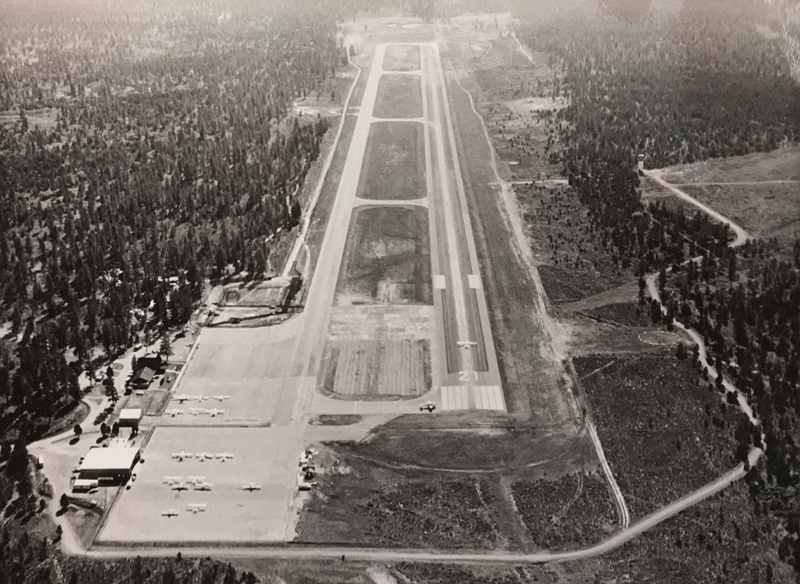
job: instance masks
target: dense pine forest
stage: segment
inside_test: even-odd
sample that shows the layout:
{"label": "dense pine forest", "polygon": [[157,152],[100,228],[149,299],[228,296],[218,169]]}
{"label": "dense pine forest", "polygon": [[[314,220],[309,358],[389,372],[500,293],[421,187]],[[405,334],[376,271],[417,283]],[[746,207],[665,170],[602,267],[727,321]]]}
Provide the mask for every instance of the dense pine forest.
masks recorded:
{"label": "dense pine forest", "polygon": [[348,60],[337,29],[338,10],[323,10],[319,2],[264,6],[242,4],[229,13],[212,3],[161,4],[143,1],[112,6],[88,1],[69,11],[47,2],[22,6],[4,15],[0,67],[0,167],[0,313],[5,338],[0,344],[0,429],[21,429],[30,438],[45,431],[52,416],[73,406],[79,397],[78,374],[95,372],[103,359],[165,328],[187,322],[206,282],[234,272],[256,279],[266,275],[274,236],[298,223],[302,211],[297,195],[328,126],[327,120],[289,116],[292,100],[328,89],[330,81]]}

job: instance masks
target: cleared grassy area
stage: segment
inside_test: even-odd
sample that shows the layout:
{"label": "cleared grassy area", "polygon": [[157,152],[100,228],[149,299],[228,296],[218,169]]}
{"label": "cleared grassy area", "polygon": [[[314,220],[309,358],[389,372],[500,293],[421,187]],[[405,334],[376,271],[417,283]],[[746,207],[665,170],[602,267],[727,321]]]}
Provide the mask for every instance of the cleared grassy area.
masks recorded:
{"label": "cleared grassy area", "polygon": [[384,74],[380,79],[373,115],[378,118],[419,118],[423,116],[421,85],[421,79],[418,75]]}
{"label": "cleared grassy area", "polygon": [[396,199],[407,200],[427,197],[425,173],[423,125],[416,122],[374,122],[370,127],[367,147],[357,192],[357,196],[364,199],[389,200]]}
{"label": "cleared grassy area", "polygon": [[362,340],[340,341],[329,341],[326,350],[326,356],[320,377],[323,392],[356,399],[391,399],[399,397],[413,398],[427,392],[430,387],[430,357],[429,342],[422,340]]}
{"label": "cleared grassy area", "polygon": [[726,158],[714,158],[690,164],[678,165],[665,169],[663,177],[669,182],[675,183],[702,182],[727,182],[750,181],[783,180],[800,180],[800,147],[795,146],[786,148],[782,148],[769,152],[755,153],[743,156],[734,156]]}
{"label": "cleared grassy area", "polygon": [[[343,444],[342,448],[356,455],[389,464],[445,469],[476,470],[493,470],[507,468],[519,468],[563,457],[564,461],[575,467],[594,464],[596,459],[591,443],[585,435],[573,436],[565,432],[550,432],[533,428],[506,429],[500,428],[477,430],[440,430],[408,429],[396,430],[383,427],[374,432],[370,440],[356,444]],[[448,420],[451,416],[435,414],[421,419],[434,427],[438,419]]]}
{"label": "cleared grassy area", "polygon": [[372,304],[430,304],[432,300],[431,287],[430,244],[427,209],[422,207],[400,206],[383,207],[364,206],[354,209],[351,221],[337,288],[336,301],[337,305]]}
{"label": "cleared grassy area", "polygon": [[582,384],[591,401],[600,438],[609,463],[629,506],[632,516],[640,517],[698,488],[729,470],[735,465],[735,443],[733,435],[741,413],[721,401],[718,393],[711,391],[689,360],[679,361],[672,350],[660,352],[633,357],[588,356],[575,358],[574,363]]}
{"label": "cleared grassy area", "polygon": [[529,540],[508,496],[501,476],[496,474],[450,474],[414,469],[393,469],[349,455],[338,446],[321,447],[317,466],[319,483],[304,506],[296,530],[295,542],[332,543],[409,548],[442,549],[529,549]]}
{"label": "cleared grassy area", "polygon": [[386,50],[382,66],[384,71],[415,71],[420,69],[420,51],[418,46],[410,45],[390,45]]}
{"label": "cleared grassy area", "polygon": [[[732,185],[715,184],[701,185],[681,185],[681,189],[702,203],[721,212],[748,231],[751,235],[762,238],[777,237],[782,243],[791,247],[797,234],[800,230],[800,182],[795,183],[771,183]],[[796,164],[800,167],[800,158]]]}

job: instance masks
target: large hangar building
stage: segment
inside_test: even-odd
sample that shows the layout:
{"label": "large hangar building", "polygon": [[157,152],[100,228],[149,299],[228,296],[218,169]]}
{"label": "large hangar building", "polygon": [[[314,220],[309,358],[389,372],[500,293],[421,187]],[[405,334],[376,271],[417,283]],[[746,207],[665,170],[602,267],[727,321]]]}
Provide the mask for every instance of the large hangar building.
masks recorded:
{"label": "large hangar building", "polygon": [[141,457],[141,448],[124,445],[113,445],[108,447],[92,447],[85,456],[80,466],[79,478],[96,480],[104,482],[124,482],[130,478],[133,468]]}

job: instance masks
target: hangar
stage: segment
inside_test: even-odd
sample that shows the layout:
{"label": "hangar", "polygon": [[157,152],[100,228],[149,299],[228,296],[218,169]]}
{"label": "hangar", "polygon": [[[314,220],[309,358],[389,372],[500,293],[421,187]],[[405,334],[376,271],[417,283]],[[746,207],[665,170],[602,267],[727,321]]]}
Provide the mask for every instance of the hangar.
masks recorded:
{"label": "hangar", "polygon": [[141,452],[139,448],[123,445],[115,445],[107,447],[92,447],[81,462],[79,479],[96,480],[104,482],[122,482],[128,479],[136,462],[140,460]]}

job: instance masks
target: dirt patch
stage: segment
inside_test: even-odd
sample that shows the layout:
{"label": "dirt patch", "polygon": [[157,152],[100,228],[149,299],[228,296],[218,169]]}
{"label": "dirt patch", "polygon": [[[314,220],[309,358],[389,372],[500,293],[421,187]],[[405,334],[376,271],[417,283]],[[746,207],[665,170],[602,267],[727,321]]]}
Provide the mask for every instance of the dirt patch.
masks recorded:
{"label": "dirt patch", "polygon": [[233,284],[223,287],[218,304],[221,307],[271,307],[282,306],[286,299],[286,294],[291,282],[291,278],[274,278],[264,281]]}
{"label": "dirt patch", "polygon": [[431,384],[429,342],[421,340],[355,340],[351,341],[329,341],[319,378],[320,391],[349,399],[389,399],[417,397],[427,392]]}
{"label": "dirt patch", "polygon": [[420,69],[420,51],[418,46],[410,45],[389,45],[386,49],[382,67],[384,71],[415,71]]}
{"label": "dirt patch", "polygon": [[421,85],[421,78],[417,75],[385,74],[380,77],[373,115],[378,118],[419,118],[423,116]]}
{"label": "dirt patch", "polygon": [[678,361],[671,350],[656,354],[619,358],[604,356],[574,358],[574,364],[582,384],[591,401],[601,442],[615,477],[634,517],[640,517],[698,488],[729,470],[735,465],[733,431],[742,414],[726,406],[716,392],[710,390],[689,360]]}
{"label": "dirt patch", "polygon": [[384,200],[399,199],[406,200],[423,198],[427,196],[426,190],[423,125],[415,122],[374,122],[370,127],[368,141],[357,192],[359,198]]}
{"label": "dirt patch", "polygon": [[422,207],[400,206],[383,207],[361,206],[353,211],[335,299],[336,305],[377,304],[428,304],[432,303],[429,229],[427,209]]}

